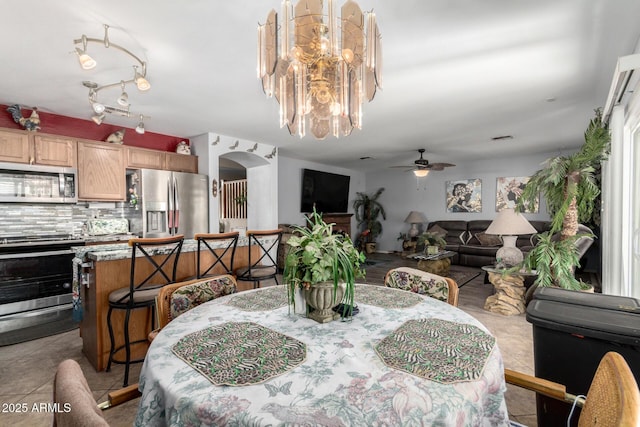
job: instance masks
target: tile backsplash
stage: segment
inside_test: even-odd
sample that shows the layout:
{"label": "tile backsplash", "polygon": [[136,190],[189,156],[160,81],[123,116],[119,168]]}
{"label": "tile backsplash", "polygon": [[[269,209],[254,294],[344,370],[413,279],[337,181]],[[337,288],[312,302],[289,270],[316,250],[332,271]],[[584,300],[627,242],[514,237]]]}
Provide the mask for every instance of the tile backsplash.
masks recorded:
{"label": "tile backsplash", "polygon": [[84,203],[74,204],[33,204],[11,203],[0,203],[0,237],[21,236],[34,236],[51,234],[72,235],[81,235],[88,220],[99,218],[125,218],[129,220],[129,231],[135,233],[141,231],[141,213],[127,204],[105,203],[95,205]]}

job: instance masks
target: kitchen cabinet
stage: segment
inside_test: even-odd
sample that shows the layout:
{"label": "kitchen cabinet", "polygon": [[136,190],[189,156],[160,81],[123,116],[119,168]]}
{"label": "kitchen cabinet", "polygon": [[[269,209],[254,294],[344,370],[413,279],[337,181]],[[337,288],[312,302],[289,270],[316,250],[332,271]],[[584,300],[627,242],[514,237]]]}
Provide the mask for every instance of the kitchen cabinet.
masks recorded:
{"label": "kitchen cabinet", "polygon": [[126,201],[125,161],[124,148],[120,145],[93,141],[77,141],[78,176],[78,200],[85,200]]}
{"label": "kitchen cabinet", "polygon": [[126,147],[126,168],[133,168],[158,169],[164,169],[165,161],[165,153],[161,151],[132,147]]}
{"label": "kitchen cabinet", "polygon": [[0,130],[0,160],[3,161],[19,163],[29,163],[30,155],[29,135],[24,132],[5,130]]}
{"label": "kitchen cabinet", "polygon": [[172,171],[179,172],[198,173],[198,157],[196,156],[181,154],[165,152],[165,169]]}
{"label": "kitchen cabinet", "polygon": [[69,167],[76,167],[76,141],[72,139],[63,137],[48,135],[33,135],[33,143],[35,164]]}
{"label": "kitchen cabinet", "polygon": [[126,168],[138,168],[164,170],[183,172],[198,173],[198,160],[197,156],[193,156],[140,148],[134,147],[126,147]]}
{"label": "kitchen cabinet", "polygon": [[0,130],[0,161],[68,167],[76,167],[76,143],[74,139],[52,135],[36,134],[25,131],[11,130]]}

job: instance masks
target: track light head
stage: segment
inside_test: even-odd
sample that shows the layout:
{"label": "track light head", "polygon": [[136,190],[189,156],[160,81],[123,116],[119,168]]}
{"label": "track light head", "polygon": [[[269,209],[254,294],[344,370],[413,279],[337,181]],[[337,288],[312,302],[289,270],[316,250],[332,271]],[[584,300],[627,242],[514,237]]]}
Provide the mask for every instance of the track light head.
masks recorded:
{"label": "track light head", "polygon": [[97,114],[93,116],[92,115],[92,119],[97,125],[101,125],[105,117],[105,115],[104,113],[99,115]]}
{"label": "track light head", "polygon": [[140,134],[144,134],[145,133],[145,129],[143,120],[143,116],[141,113],[140,118],[140,120],[136,128],[135,129],[136,133]]}

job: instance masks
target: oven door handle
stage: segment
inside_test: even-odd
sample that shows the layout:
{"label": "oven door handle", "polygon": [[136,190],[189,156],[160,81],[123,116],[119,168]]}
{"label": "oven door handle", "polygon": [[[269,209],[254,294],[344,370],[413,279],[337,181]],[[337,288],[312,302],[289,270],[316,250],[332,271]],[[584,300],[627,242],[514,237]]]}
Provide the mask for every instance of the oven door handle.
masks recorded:
{"label": "oven door handle", "polygon": [[26,253],[0,254],[0,259],[28,258],[55,255],[59,255],[75,253],[70,248],[65,250],[49,251],[45,251]]}

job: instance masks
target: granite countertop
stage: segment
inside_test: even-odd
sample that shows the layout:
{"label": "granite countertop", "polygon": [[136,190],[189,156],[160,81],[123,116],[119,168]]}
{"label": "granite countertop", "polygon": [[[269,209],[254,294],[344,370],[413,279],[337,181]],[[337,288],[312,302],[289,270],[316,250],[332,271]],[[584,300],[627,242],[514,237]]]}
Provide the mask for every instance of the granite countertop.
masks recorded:
{"label": "granite countertop", "polygon": [[[73,247],[72,249],[75,253],[75,257],[83,260],[104,261],[118,260],[131,258],[131,249],[127,243],[102,244]],[[185,239],[182,247],[181,252],[193,252],[197,251],[197,241],[193,239]],[[238,239],[237,246],[248,246],[248,238],[242,237]],[[214,249],[218,247],[223,248],[227,245],[223,242],[213,243],[209,244]],[[151,254],[163,254],[163,247],[158,247],[150,251]]]}

